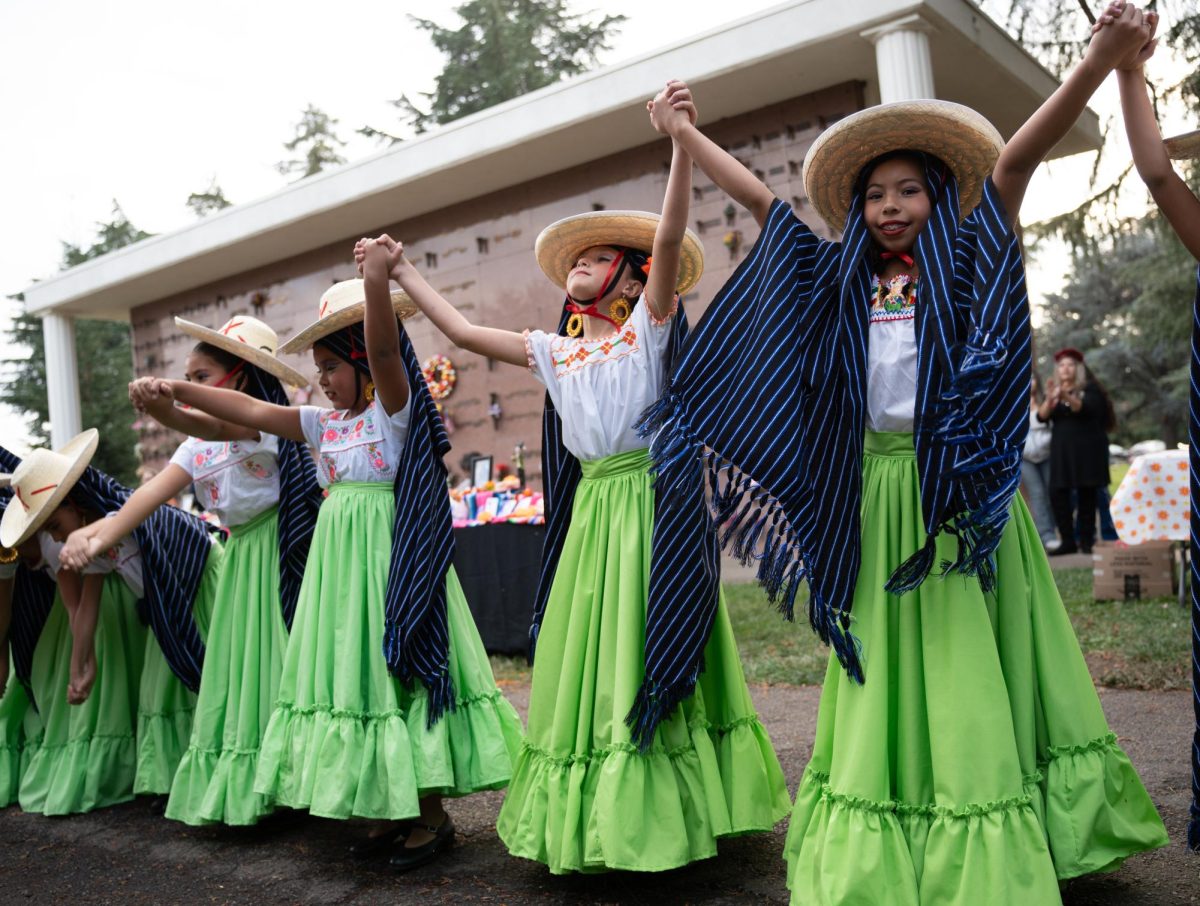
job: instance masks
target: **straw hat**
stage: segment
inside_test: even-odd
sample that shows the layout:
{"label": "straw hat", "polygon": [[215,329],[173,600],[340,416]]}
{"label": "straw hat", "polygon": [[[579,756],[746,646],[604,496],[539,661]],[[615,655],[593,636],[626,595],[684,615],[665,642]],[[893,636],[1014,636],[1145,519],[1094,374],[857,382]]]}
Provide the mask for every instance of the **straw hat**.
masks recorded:
{"label": "straw hat", "polygon": [[281,381],[296,387],[306,387],[310,382],[300,372],[277,359],[278,337],[275,331],[263,321],[249,316],[234,316],[218,329],[209,328],[179,317],[175,317],[175,323],[185,334],[230,353],[277,377]]}
{"label": "straw hat", "polygon": [[[539,266],[554,284],[565,290],[566,280],[580,253],[595,246],[621,245],[651,254],[656,230],[661,218],[658,214],[638,211],[595,211],[564,218],[545,228],[537,238],[535,252]],[[682,296],[697,284],[703,271],[704,263],[703,246],[694,232],[687,228],[682,245],[677,291]]]}
{"label": "straw hat", "polygon": [[963,105],[939,100],[917,100],[891,103],[870,107],[842,119],[823,132],[808,150],[803,167],[803,179],[807,195],[818,212],[834,230],[843,231],[851,205],[855,183],[863,167],[874,158],[890,151],[904,149],[929,153],[943,161],[956,176],[960,201],[960,216],[965,217],[980,200],[985,179],[991,172],[1005,143],[993,125],[979,113]]}
{"label": "straw hat", "polygon": [[1169,157],[1174,160],[1185,160],[1200,157],[1200,131],[1193,131],[1164,139],[1163,143]]}
{"label": "straw hat", "polygon": [[[322,338],[350,325],[363,321],[365,312],[365,291],[363,279],[356,278],[336,283],[327,289],[320,299],[318,319],[294,336],[282,346],[280,351],[287,354],[298,353],[309,348]],[[416,313],[418,309],[406,293],[394,290],[391,294],[392,304],[398,318],[405,319]]]}
{"label": "straw hat", "polygon": [[0,522],[0,545],[7,548],[15,548],[29,538],[65,499],[89,464],[97,448],[99,433],[95,428],[85,431],[73,438],[59,450],[37,449],[24,458],[10,477],[14,498],[7,507]]}

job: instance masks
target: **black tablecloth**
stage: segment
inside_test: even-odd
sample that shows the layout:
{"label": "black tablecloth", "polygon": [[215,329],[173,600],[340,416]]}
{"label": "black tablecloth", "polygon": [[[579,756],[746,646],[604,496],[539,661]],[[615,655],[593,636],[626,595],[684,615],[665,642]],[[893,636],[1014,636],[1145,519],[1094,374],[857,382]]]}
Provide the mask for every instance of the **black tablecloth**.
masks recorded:
{"label": "black tablecloth", "polygon": [[486,650],[490,653],[525,654],[528,649],[528,636],[539,573],[545,526],[502,523],[454,530],[456,550],[454,565]]}

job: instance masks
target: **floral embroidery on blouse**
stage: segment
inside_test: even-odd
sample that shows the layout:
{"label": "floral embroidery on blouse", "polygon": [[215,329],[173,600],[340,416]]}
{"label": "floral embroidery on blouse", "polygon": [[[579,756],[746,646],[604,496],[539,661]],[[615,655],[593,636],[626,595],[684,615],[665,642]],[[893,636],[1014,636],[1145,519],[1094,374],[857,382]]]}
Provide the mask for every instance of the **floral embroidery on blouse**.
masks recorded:
{"label": "floral embroidery on blouse", "polygon": [[270,479],[273,475],[270,469],[265,466],[258,458],[252,456],[242,461],[241,464],[248,473],[253,477],[260,480]]}
{"label": "floral embroidery on blouse", "polygon": [[871,323],[911,320],[915,317],[917,279],[907,274],[899,274],[885,284],[877,276],[873,277],[872,284],[873,293],[871,302],[870,319]]}
{"label": "floral embroidery on blouse", "polygon": [[588,366],[616,360],[637,352],[640,348],[636,329],[627,322],[619,332],[611,336],[595,339],[553,337],[550,350],[556,377],[560,378]]}
{"label": "floral embroidery on blouse", "polygon": [[200,473],[222,463],[238,452],[239,448],[237,442],[225,442],[206,445],[197,449],[193,457],[194,473]]}
{"label": "floral embroidery on blouse", "polygon": [[678,310],[679,304],[679,297],[676,293],[672,298],[671,306],[666,315],[661,319],[656,316],[654,308],[649,306],[647,301],[647,313],[651,322],[656,326],[662,327],[670,322]]}
{"label": "floral embroidery on blouse", "polygon": [[351,447],[379,437],[373,409],[369,406],[362,414],[343,421],[339,418],[339,410],[329,410],[319,413],[319,419],[322,427],[321,438],[321,450]]}

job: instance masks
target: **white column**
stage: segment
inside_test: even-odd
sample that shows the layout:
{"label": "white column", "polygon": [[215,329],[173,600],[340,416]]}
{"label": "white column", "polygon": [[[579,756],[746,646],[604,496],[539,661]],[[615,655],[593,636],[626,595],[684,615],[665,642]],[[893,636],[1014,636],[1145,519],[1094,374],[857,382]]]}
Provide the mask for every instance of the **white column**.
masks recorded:
{"label": "white column", "polygon": [[875,45],[881,103],[931,98],[935,98],[933,74],[928,35],[929,25],[917,15],[911,15],[862,32],[862,36]]}
{"label": "white column", "polygon": [[74,323],[72,318],[57,314],[48,314],[43,317],[43,329],[45,345],[47,389],[52,447],[59,448],[82,430],[79,382],[75,345]]}

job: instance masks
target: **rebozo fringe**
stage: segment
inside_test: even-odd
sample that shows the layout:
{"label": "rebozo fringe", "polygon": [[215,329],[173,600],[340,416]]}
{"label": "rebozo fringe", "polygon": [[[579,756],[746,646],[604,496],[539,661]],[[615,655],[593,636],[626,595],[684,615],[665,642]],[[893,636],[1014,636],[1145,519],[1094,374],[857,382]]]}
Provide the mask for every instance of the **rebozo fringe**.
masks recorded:
{"label": "rebozo fringe", "polygon": [[448,664],[442,663],[433,674],[420,674],[415,670],[400,641],[400,624],[389,622],[385,627],[384,654],[390,672],[402,682],[409,686],[415,679],[424,686],[428,693],[427,729],[432,728],[446,711],[454,711],[456,707],[456,696]]}

